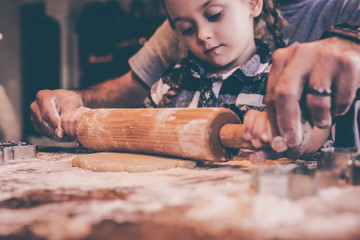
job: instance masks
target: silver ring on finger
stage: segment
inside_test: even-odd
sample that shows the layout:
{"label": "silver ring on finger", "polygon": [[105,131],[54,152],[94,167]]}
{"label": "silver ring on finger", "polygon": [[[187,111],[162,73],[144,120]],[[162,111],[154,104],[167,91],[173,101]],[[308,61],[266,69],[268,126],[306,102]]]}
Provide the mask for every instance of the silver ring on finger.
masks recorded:
{"label": "silver ring on finger", "polygon": [[329,88],[322,88],[310,86],[307,86],[306,91],[307,94],[311,94],[311,95],[324,97],[329,96],[331,96],[332,90]]}

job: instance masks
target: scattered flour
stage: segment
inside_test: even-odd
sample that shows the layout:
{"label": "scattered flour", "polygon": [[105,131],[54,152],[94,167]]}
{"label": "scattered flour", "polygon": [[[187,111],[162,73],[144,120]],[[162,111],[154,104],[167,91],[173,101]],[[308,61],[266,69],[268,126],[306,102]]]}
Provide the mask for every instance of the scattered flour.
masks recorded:
{"label": "scattered flour", "polygon": [[293,201],[289,199],[266,195],[256,195],[249,191],[250,181],[250,174],[235,168],[225,167],[210,169],[206,168],[184,169],[172,169],[142,173],[112,172],[94,172],[71,167],[72,155],[41,154],[37,159],[26,160],[22,163],[0,167],[0,203],[15,198],[21,198],[29,193],[37,191],[49,191],[60,194],[77,193],[87,191],[95,192],[105,190],[130,192],[125,198],[103,200],[99,199],[84,201],[74,200],[43,204],[29,208],[0,208],[0,236],[15,233],[26,226],[31,226],[32,233],[51,239],[81,238],[88,234],[92,226],[104,220],[113,220],[119,223],[139,221],[137,213],[148,214],[155,214],[169,207],[183,207],[182,215],[178,216],[179,221],[185,221],[194,225],[201,223],[208,226],[208,230],[230,230],[235,231],[243,229],[255,232],[258,239],[270,238],[292,239],[296,236],[306,239],[344,239],[349,234],[360,233],[360,188],[356,187],[340,188],[323,190],[319,196],[308,197]]}

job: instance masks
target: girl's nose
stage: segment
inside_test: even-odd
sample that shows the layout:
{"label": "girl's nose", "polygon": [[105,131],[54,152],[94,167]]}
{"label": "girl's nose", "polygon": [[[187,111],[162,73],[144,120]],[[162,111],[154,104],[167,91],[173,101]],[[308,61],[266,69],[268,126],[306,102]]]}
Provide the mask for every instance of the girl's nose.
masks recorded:
{"label": "girl's nose", "polygon": [[206,41],[210,39],[211,39],[213,34],[212,33],[211,27],[207,26],[200,26],[202,27],[198,27],[198,39],[201,41]]}

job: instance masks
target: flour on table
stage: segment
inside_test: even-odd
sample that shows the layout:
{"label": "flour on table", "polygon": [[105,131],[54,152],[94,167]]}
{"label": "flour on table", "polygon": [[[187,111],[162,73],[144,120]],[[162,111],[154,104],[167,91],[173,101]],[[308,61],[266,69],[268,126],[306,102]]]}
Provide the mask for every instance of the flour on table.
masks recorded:
{"label": "flour on table", "polygon": [[103,152],[100,153],[88,154],[75,156],[72,161],[72,166],[94,171],[97,172],[149,172],[159,170],[164,170],[174,168],[194,168],[196,165],[196,161],[182,160],[157,156],[139,154],[129,153],[123,153]]}

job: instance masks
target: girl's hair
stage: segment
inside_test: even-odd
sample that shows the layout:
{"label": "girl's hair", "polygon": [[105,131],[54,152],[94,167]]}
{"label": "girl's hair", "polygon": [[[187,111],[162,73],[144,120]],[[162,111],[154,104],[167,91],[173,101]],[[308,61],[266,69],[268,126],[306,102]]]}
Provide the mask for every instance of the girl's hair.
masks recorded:
{"label": "girl's hair", "polygon": [[[285,20],[282,16],[279,9],[279,5],[277,0],[263,0],[263,7],[262,11],[260,15],[254,19],[254,23],[255,27],[254,31],[255,37],[260,39],[268,44],[272,52],[279,48],[285,47],[285,44],[283,40],[283,30],[287,24]],[[167,93],[163,97],[158,106],[161,107],[165,107],[169,105],[174,97],[175,97],[180,93],[182,82],[181,83],[182,77],[179,77],[177,82],[172,84]],[[165,7],[165,0],[159,0],[159,1],[166,13],[168,20],[172,28],[175,28],[174,24],[169,16],[167,11]],[[239,1],[245,1],[241,0]]]}
{"label": "girl's hair", "polygon": [[186,79],[187,76],[183,76],[186,74],[184,72],[180,72],[176,80],[178,81],[171,81],[169,90],[164,94],[161,100],[158,104],[158,107],[161,108],[168,107],[169,105],[175,97],[179,94],[181,90],[181,86],[183,82],[183,79]]}
{"label": "girl's hair", "polygon": [[259,38],[268,43],[271,50],[273,51],[279,48],[285,47],[285,44],[283,40],[283,30],[287,24],[285,20],[282,16],[279,9],[278,0],[263,0],[263,7],[262,12],[255,20],[255,37]]}

